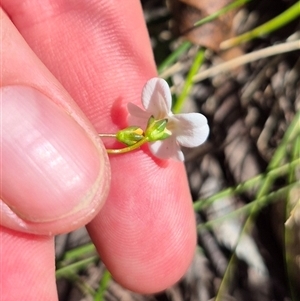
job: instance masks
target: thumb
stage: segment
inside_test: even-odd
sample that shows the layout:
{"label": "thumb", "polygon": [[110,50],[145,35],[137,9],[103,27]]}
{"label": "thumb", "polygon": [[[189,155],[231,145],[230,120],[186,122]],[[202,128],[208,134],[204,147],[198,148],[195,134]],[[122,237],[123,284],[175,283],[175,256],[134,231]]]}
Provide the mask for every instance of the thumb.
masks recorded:
{"label": "thumb", "polygon": [[72,230],[85,224],[93,218],[102,206],[109,190],[109,168],[106,152],[93,128],[70,97],[33,53],[14,27],[8,18],[4,15],[2,19],[2,52],[1,111],[1,197],[0,212],[2,225],[15,230],[42,234],[49,233],[53,234]]}

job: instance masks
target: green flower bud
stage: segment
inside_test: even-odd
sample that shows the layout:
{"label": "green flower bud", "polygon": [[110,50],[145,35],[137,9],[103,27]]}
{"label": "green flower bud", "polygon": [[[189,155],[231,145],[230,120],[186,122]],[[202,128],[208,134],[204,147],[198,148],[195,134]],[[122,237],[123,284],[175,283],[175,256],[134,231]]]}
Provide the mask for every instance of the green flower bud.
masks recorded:
{"label": "green flower bud", "polygon": [[172,133],[166,128],[168,121],[168,119],[155,120],[153,116],[151,116],[148,121],[147,129],[146,129],[145,133],[145,137],[149,138],[148,139],[148,141],[152,141],[163,140],[171,136]]}
{"label": "green flower bud", "polygon": [[144,134],[143,130],[140,128],[136,126],[131,126],[117,132],[116,137],[117,140],[129,146],[133,145],[145,137],[142,135]]}

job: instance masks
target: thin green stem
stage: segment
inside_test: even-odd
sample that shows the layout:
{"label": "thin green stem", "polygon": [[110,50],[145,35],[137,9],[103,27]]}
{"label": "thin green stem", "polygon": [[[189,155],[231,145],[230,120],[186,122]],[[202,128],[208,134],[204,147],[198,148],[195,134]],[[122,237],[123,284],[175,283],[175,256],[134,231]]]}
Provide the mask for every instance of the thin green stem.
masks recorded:
{"label": "thin green stem", "polygon": [[[251,189],[255,186],[260,184],[266,178],[266,173],[264,173],[256,176],[232,188],[228,188],[210,197],[196,201],[193,206],[195,211],[199,211],[210,206],[214,202],[220,200],[225,197],[231,196],[235,194],[239,194]],[[300,158],[298,158],[291,162],[277,168],[272,169],[267,172],[270,177],[277,178],[284,175],[288,173],[290,169],[294,169],[295,167],[300,165]]]}
{"label": "thin green stem", "polygon": [[124,148],[118,149],[108,149],[106,150],[108,154],[121,154],[129,152],[139,148],[139,147],[143,145],[143,144],[148,142],[148,138],[146,137],[145,137],[133,145],[132,146],[128,146]]}
{"label": "thin green stem", "polygon": [[279,15],[267,22],[259,26],[252,30],[234,38],[225,41],[221,43],[220,48],[223,49],[227,49],[231,47],[236,46],[253,39],[259,37],[266,35],[282,27],[295,19],[300,15],[299,1]]}
{"label": "thin green stem", "polygon": [[271,162],[269,164],[268,168],[272,169],[278,166],[282,160],[282,159],[286,157],[288,147],[287,146],[289,142],[293,141],[296,137],[300,135],[300,111],[298,111],[294,117],[291,123],[285,133],[281,143],[276,150],[276,151],[272,158]]}
{"label": "thin green stem", "polygon": [[95,255],[96,253],[96,249],[94,245],[95,244],[90,243],[85,245],[79,246],[75,248],[65,252],[65,253],[62,260],[57,263],[59,265],[63,265],[65,261],[66,262],[69,262],[80,259],[84,256],[91,255]]}
{"label": "thin green stem", "polygon": [[[284,251],[286,269],[290,291],[291,296],[293,301],[297,299],[297,294],[295,286],[293,284],[293,279],[296,279],[296,273],[294,268],[295,260],[295,252],[293,252],[293,247],[294,249],[295,244],[294,240],[296,231],[296,227],[286,223],[284,228],[284,232],[285,252]],[[300,197],[295,197],[294,193],[289,193],[286,199],[285,210],[285,215],[286,219],[284,220],[292,219],[291,214],[292,210],[296,210],[297,202],[300,202],[298,198]],[[291,153],[292,159],[296,158],[300,158],[300,133],[293,142]],[[297,166],[290,169],[288,179],[290,183],[294,181],[299,181],[299,177],[297,177]],[[300,120],[297,121],[300,123]]]}
{"label": "thin green stem", "polygon": [[[280,144],[277,148],[268,166],[267,170],[270,170],[279,167],[282,163],[284,159],[287,155],[288,143],[295,140],[295,139],[300,133],[300,112],[298,112],[292,121],[287,130]],[[263,197],[265,195],[270,191],[272,185],[275,180],[275,178],[271,176],[268,172],[267,174],[263,183],[263,184],[258,191],[256,195],[257,198]]]}
{"label": "thin green stem", "polygon": [[181,110],[185,100],[194,84],[193,79],[193,78],[197,73],[204,60],[205,49],[201,48],[198,52],[195,57],[193,63],[189,72],[186,79],[183,89],[176,102],[174,106],[172,111],[175,113],[179,113]]}
{"label": "thin green stem", "polygon": [[104,272],[101,280],[97,291],[94,297],[94,301],[101,301],[105,300],[105,299],[104,295],[107,289],[112,278],[112,277],[109,271],[107,270],[104,271]]}
{"label": "thin green stem", "polygon": [[210,22],[224,14],[234,9],[243,5],[252,0],[238,0],[234,2],[233,2],[217,11],[202,19],[198,21],[194,24],[195,28],[197,26],[200,26],[206,23]]}
{"label": "thin green stem", "polygon": [[185,52],[190,48],[192,44],[190,42],[186,41],[185,41],[162,62],[158,68],[158,73],[161,74],[165,69],[171,65],[177,60],[179,56]]}
{"label": "thin green stem", "polygon": [[88,264],[94,262],[100,258],[96,255],[85,259],[75,262],[64,267],[59,268],[56,272],[56,279],[59,279],[63,277],[68,277],[69,275],[73,275],[78,271],[85,268]]}
{"label": "thin green stem", "polygon": [[[299,116],[300,112],[298,112],[291,123],[284,136],[281,142],[271,160],[268,166],[266,175],[262,184],[256,194],[256,200],[263,200],[263,203],[271,197],[271,195],[274,200],[274,192],[270,192],[271,185],[272,185],[275,179],[270,176],[270,170],[274,168],[280,167],[280,164],[282,164],[283,159],[287,157],[286,151],[288,148],[288,144],[295,140],[295,139],[299,134],[300,127]],[[256,201],[250,209],[249,215],[240,234],[234,249],[233,248],[234,252],[230,259],[227,269],[223,277],[216,299],[216,301],[221,301],[226,290],[227,286],[228,279],[230,278],[230,273],[232,268],[232,264],[236,257],[236,249],[243,235],[251,230],[253,226],[253,222],[260,208],[260,203]],[[283,193],[280,197],[288,197],[289,191],[293,188],[290,184],[284,188],[277,191]],[[297,181],[295,185],[300,185]]]}
{"label": "thin green stem", "polygon": [[216,225],[229,219],[229,218],[241,216],[241,214],[248,214],[248,215],[252,213],[254,207],[256,211],[257,210],[261,209],[271,203],[282,199],[285,195],[286,196],[291,189],[299,186],[299,183],[297,181],[293,183],[270,193],[268,195],[254,200],[250,203],[234,211],[220,217],[214,219],[198,226],[197,228],[200,229],[204,227],[207,228],[211,228]]}

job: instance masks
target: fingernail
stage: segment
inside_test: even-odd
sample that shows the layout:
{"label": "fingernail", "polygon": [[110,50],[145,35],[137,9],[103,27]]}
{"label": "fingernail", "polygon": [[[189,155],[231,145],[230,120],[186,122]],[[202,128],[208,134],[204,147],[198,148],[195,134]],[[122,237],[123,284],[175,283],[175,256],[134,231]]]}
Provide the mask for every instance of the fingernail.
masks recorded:
{"label": "fingernail", "polygon": [[88,206],[96,193],[95,184],[103,167],[103,153],[95,145],[80,125],[66,112],[54,103],[45,95],[33,88],[24,86],[9,86],[1,88],[2,141],[1,145],[2,163],[2,199],[12,210],[16,214],[24,220],[36,222],[49,222],[73,214],[84,207]]}

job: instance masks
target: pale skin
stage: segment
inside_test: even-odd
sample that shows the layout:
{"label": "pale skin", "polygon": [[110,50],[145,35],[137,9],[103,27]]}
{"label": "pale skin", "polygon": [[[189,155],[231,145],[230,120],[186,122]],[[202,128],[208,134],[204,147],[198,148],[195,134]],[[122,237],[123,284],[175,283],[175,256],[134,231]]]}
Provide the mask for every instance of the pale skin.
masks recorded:
{"label": "pale skin", "polygon": [[[53,194],[37,194],[42,190],[44,178],[36,176],[33,168],[27,160],[26,149],[9,152],[5,159],[11,170],[22,168],[24,175],[15,179],[11,188],[5,177],[1,186],[0,269],[1,300],[42,300],[57,301],[57,295],[55,283],[54,244],[53,234],[71,231],[87,224],[88,231],[103,260],[117,281],[125,287],[140,293],[154,293],[174,284],[186,271],[193,257],[196,243],[196,234],[194,216],[183,163],[154,159],[145,146],[131,153],[107,156],[98,133],[114,133],[126,125],[126,105],[129,101],[140,105],[140,97],[143,85],[152,77],[156,76],[156,69],[139,1],[106,1],[92,0],[78,1],[2,0],[1,27],[2,87],[17,85],[32,87],[48,97],[54,106],[47,109],[44,119],[39,120],[44,140],[59,136],[68,147],[61,150],[76,149],[76,154],[69,160],[72,168],[72,158],[82,159],[81,177],[76,186],[69,189],[59,182],[59,189],[53,188]],[[39,169],[59,180],[64,171],[60,169],[60,165],[44,166],[40,163]],[[67,116],[61,123],[52,122],[50,129],[45,127],[52,109],[57,109]],[[24,187],[26,192],[16,195],[17,187]],[[14,109],[9,114],[28,109],[27,103],[22,110]],[[22,160],[17,164],[13,156]],[[37,164],[43,160],[36,156]],[[63,137],[62,128],[67,132]],[[26,173],[27,166],[31,174]]]}

